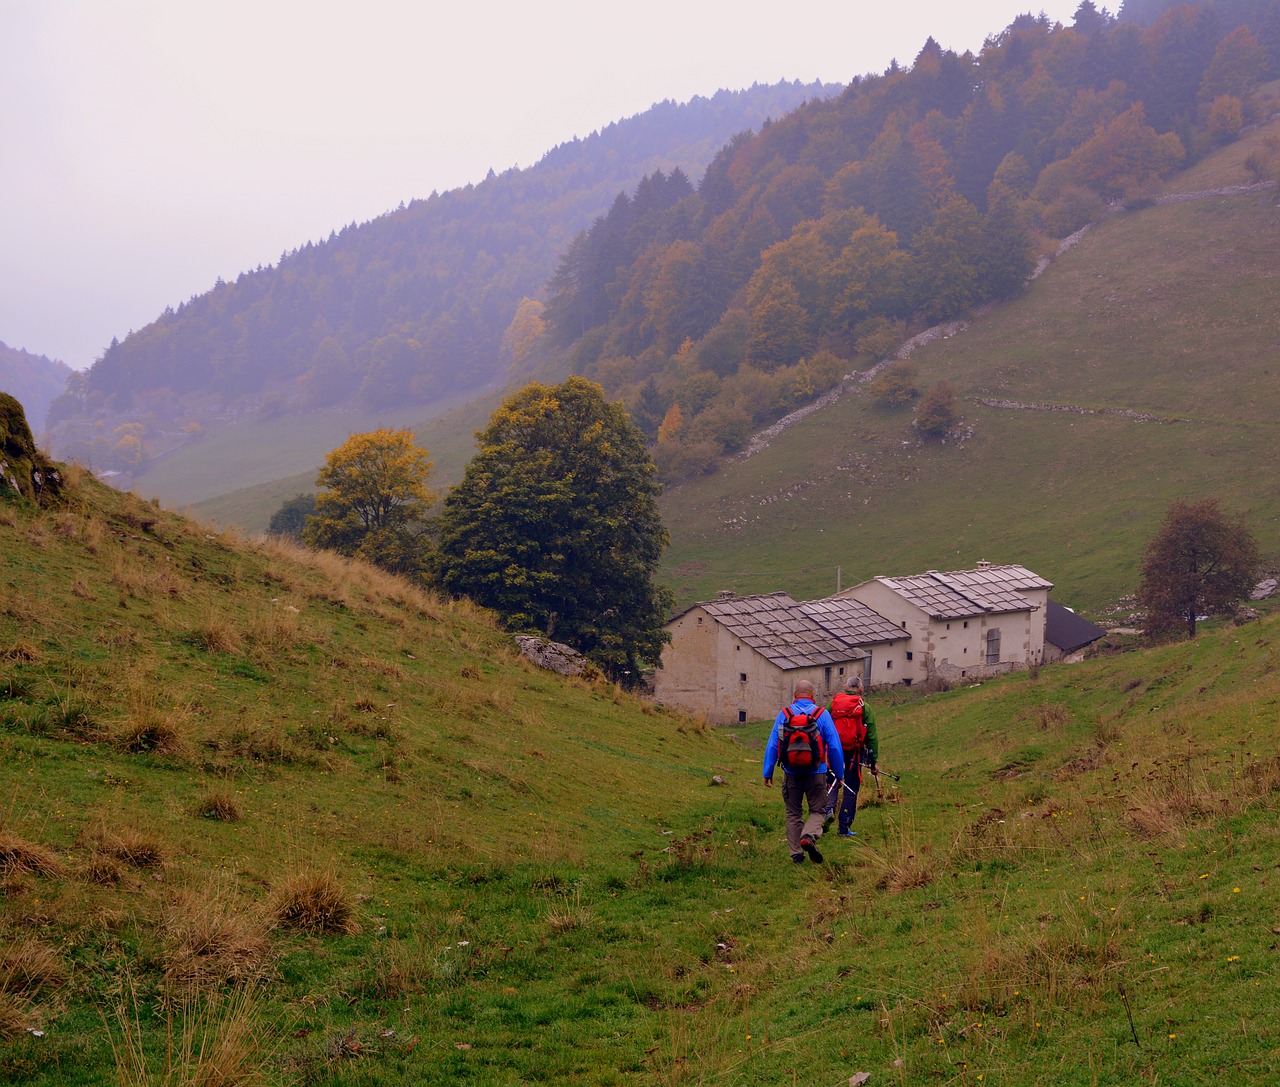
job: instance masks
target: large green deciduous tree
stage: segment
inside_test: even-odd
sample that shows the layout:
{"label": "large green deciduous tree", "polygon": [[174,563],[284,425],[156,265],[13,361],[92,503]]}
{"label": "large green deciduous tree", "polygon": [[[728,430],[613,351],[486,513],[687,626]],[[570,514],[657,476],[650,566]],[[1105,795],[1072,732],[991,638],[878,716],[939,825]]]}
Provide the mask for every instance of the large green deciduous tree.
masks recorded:
{"label": "large green deciduous tree", "polygon": [[666,638],[664,624],[673,595],[652,580],[668,538],[656,505],[660,487],[642,435],[619,404],[607,403],[599,385],[574,376],[556,387],[533,383],[507,398],[478,435],[479,447],[461,482],[446,498],[441,522],[439,565],[441,586],[497,611],[512,630],[536,631],[576,647],[617,681],[634,684],[643,668],[656,662]]}
{"label": "large green deciduous tree", "polygon": [[308,517],[301,536],[308,545],[363,558],[393,572],[414,576],[423,575],[427,566],[427,548],[421,525],[436,497],[425,484],[433,467],[427,453],[416,445],[411,430],[381,428],[374,431],[351,435],[343,445],[330,452],[317,478],[317,486],[328,489],[317,494],[315,516]]}
{"label": "large green deciduous tree", "polygon": [[1195,637],[1198,616],[1227,610],[1246,597],[1257,580],[1260,563],[1256,541],[1242,520],[1231,519],[1213,498],[1194,503],[1177,500],[1170,505],[1160,530],[1149,543],[1144,556],[1138,603],[1147,613],[1146,630],[1152,634],[1171,634],[1185,627],[1188,637]]}

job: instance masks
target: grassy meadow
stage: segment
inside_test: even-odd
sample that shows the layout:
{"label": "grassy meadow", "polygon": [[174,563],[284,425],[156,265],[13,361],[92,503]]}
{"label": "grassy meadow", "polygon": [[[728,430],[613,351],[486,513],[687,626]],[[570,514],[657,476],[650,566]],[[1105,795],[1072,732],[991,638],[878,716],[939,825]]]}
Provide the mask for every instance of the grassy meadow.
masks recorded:
{"label": "grassy meadow", "polygon": [[781,797],[758,782],[766,722],[717,731],[642,703],[604,683],[562,679],[524,664],[484,614],[339,559],[217,532],[78,478],[65,505],[49,512],[0,504],[0,1081],[45,1086],[166,1084],[842,1084],[863,1070],[877,1083],[1005,1084],[1274,1083],[1280,1075],[1277,858],[1280,853],[1280,614],[1241,627],[1208,625],[1198,641],[1037,670],[929,697],[903,691],[877,695],[883,764],[901,780],[865,787],[857,841],[824,839],[827,864],[792,866],[783,844]]}

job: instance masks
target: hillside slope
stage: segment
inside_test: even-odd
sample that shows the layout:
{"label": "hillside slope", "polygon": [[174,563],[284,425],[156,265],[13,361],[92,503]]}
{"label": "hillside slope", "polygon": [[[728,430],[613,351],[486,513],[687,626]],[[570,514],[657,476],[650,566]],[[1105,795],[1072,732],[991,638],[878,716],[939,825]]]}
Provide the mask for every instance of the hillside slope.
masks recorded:
{"label": "hillside slope", "polygon": [[1047,669],[904,704],[878,693],[882,762],[901,780],[865,788],[859,842],[825,841],[826,865],[791,865],[781,843],[781,799],[758,786],[761,724],[727,736],[654,712],[605,687],[557,679],[524,666],[481,615],[340,561],[240,542],[73,476],[68,504],[50,511],[0,504],[0,780],[9,799],[0,816],[0,1079],[44,1087],[139,1082],[137,1067],[182,1083],[203,1074],[281,1084],[840,1082],[863,1070],[878,1080],[1060,1084],[1273,1082],[1280,1066],[1275,955],[1280,621],[1207,630],[1196,643]]}
{"label": "hillside slope", "polygon": [[[980,313],[958,334],[938,338],[912,354],[922,389],[944,379],[956,388],[963,422],[947,443],[925,442],[911,426],[911,411],[884,409],[862,383],[846,381],[844,396],[776,436],[764,451],[669,491],[663,508],[673,536],[666,571],[681,600],[706,599],[722,588],[746,592],[785,589],[802,598],[834,592],[838,570],[845,586],[874,575],[965,567],[980,559],[1023,563],[1057,584],[1056,598],[1097,615],[1136,588],[1140,554],[1172,498],[1219,496],[1228,508],[1246,515],[1270,564],[1280,563],[1280,491],[1271,473],[1258,470],[1280,457],[1280,388],[1274,380],[1278,322],[1280,228],[1274,189],[1240,195],[1206,196],[1110,215],[1053,263],[1021,298]],[[1248,183],[1243,158],[1277,138],[1280,122],[1271,121],[1169,183],[1170,193],[1202,192]]]}

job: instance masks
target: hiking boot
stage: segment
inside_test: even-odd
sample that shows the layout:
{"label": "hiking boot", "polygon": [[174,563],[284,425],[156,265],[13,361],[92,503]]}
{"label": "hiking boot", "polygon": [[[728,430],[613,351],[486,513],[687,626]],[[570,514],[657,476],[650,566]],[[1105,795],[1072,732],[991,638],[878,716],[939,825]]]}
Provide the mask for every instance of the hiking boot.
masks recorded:
{"label": "hiking boot", "polygon": [[819,864],[823,863],[823,856],[818,849],[815,840],[807,835],[802,838],[800,843],[802,848],[808,856],[815,864]]}
{"label": "hiking boot", "polygon": [[791,854],[792,863],[801,864],[805,861],[805,856],[803,853]]}
{"label": "hiking boot", "polygon": [[856,837],[858,833],[849,828],[843,828],[838,831],[838,836],[849,838]]}

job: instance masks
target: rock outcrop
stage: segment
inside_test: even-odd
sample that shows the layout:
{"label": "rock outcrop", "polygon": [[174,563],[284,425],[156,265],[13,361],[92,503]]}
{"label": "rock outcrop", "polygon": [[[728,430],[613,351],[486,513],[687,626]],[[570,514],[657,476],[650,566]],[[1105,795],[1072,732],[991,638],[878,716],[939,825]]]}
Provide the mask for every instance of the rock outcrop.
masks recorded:
{"label": "rock outcrop", "polygon": [[0,500],[8,491],[44,506],[56,499],[62,487],[62,476],[58,467],[37,448],[22,405],[11,395],[0,391]]}

